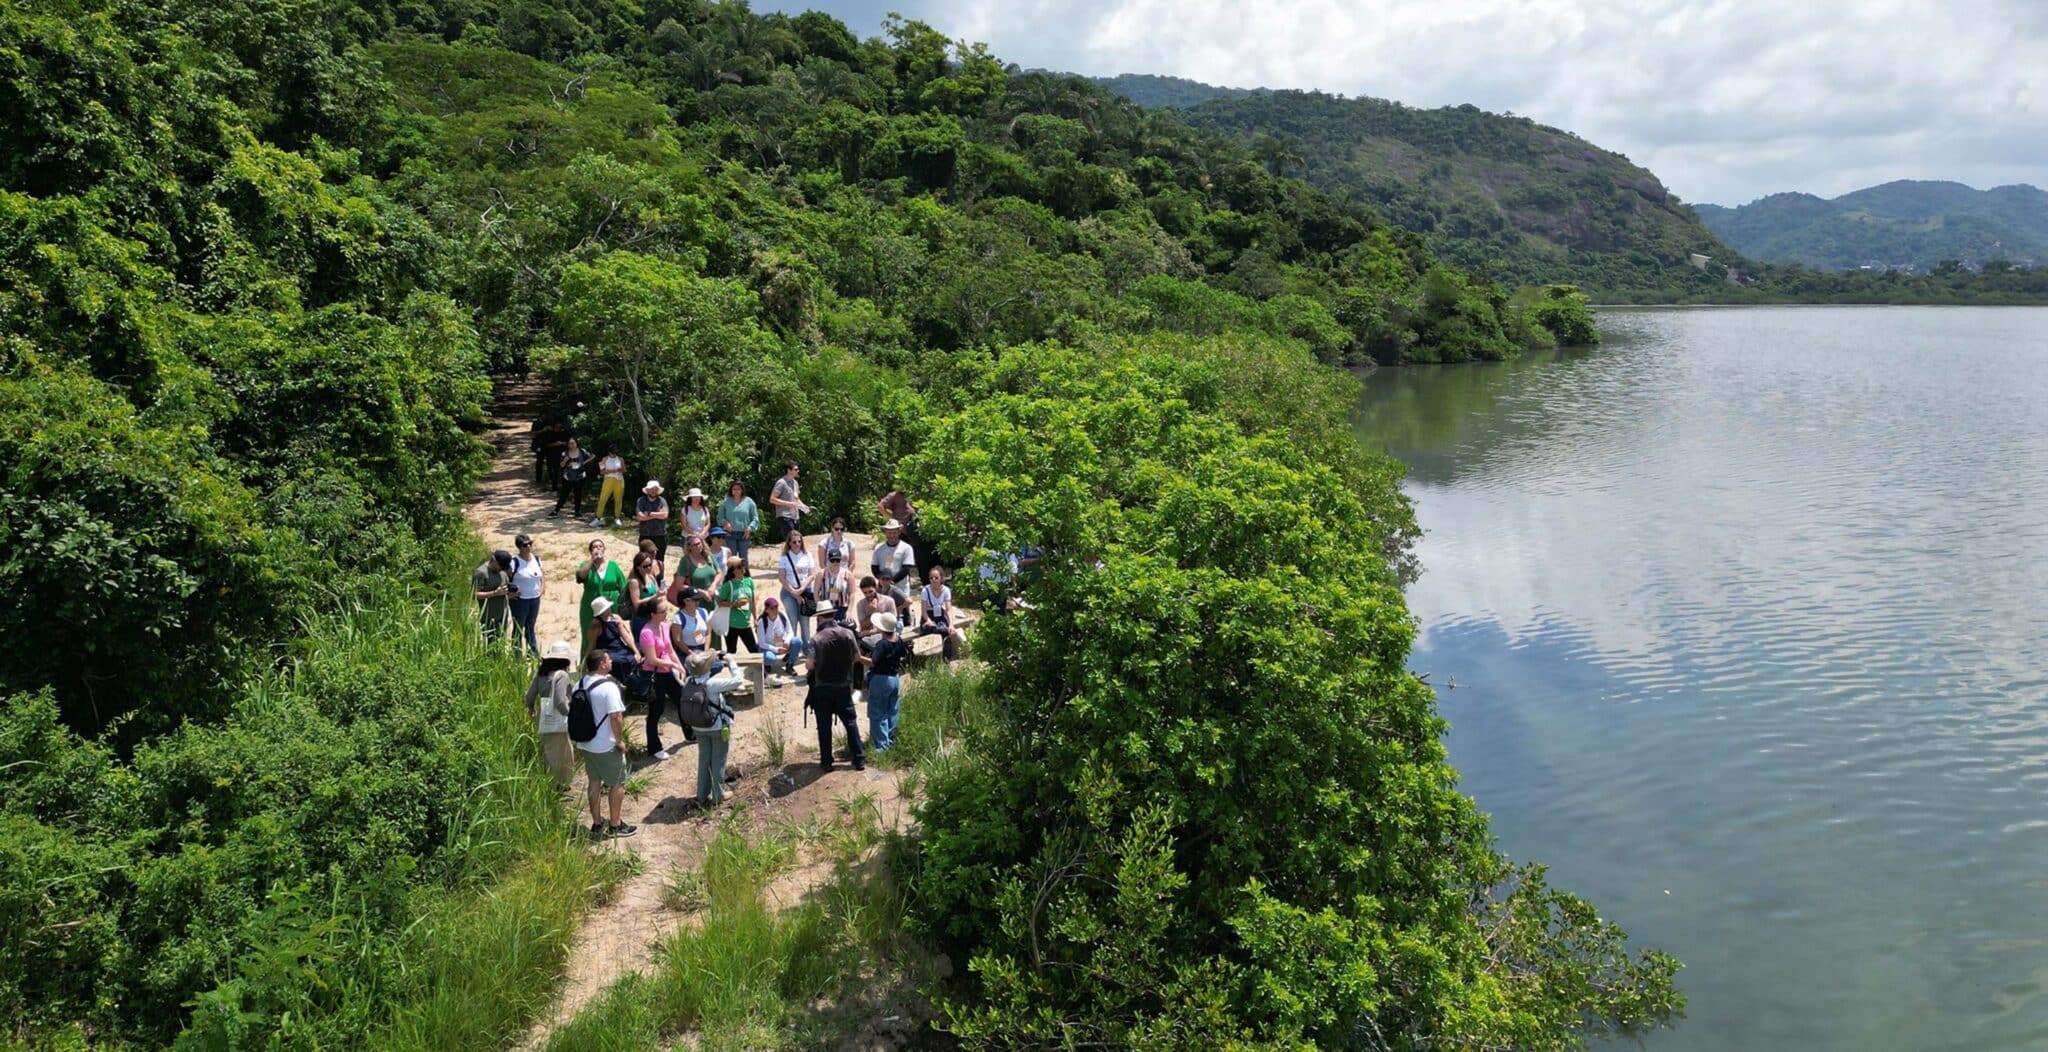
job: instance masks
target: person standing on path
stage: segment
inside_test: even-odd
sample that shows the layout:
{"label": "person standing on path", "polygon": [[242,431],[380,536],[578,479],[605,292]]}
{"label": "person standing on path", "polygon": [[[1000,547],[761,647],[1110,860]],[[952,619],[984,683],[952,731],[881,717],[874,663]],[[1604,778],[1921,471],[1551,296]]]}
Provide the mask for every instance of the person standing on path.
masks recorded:
{"label": "person standing on path", "polygon": [[537,641],[537,619],[546,587],[544,568],[534,549],[533,537],[523,533],[515,538],[516,551],[512,562],[513,590],[510,605],[515,635],[515,647],[523,643],[528,652],[537,656],[540,652]]}
{"label": "person standing on path", "polygon": [[735,480],[729,486],[727,496],[721,501],[717,516],[717,524],[727,530],[733,550],[743,560],[749,560],[753,537],[760,524],[759,508],[748,494],[742,481]]}
{"label": "person standing on path", "polygon": [[580,602],[580,621],[582,632],[582,649],[586,653],[590,646],[591,627],[594,619],[593,602],[602,597],[615,607],[624,597],[626,586],[626,575],[618,564],[606,558],[606,543],[602,538],[589,541],[588,549],[591,559],[577,566],[574,579],[583,587]]}
{"label": "person standing on path", "polygon": [[638,536],[642,539],[651,540],[655,542],[657,566],[665,569],[665,560],[668,541],[669,506],[662,494],[662,486],[660,481],[649,479],[644,486],[641,497],[636,500],[635,518],[638,523]]}
{"label": "person standing on path", "polygon": [[812,509],[800,500],[799,464],[794,460],[786,462],[784,475],[774,484],[770,500],[773,505],[779,531],[783,540],[793,533],[800,535],[800,516]]}
{"label": "person standing on path", "polygon": [[701,542],[706,541],[711,524],[711,510],[701,489],[693,487],[687,491],[681,511],[681,521],[686,539]]}
{"label": "person standing on path", "polygon": [[905,660],[909,654],[908,644],[900,638],[898,619],[894,613],[882,612],[874,615],[874,626],[878,633],[870,653],[858,659],[868,667],[866,695],[870,728],[870,746],[876,754],[892,748],[898,718],[900,691],[900,677]]}
{"label": "person standing on path", "polygon": [[738,644],[744,643],[750,652],[761,653],[761,646],[753,630],[754,617],[755,583],[741,558],[735,555],[729,558],[726,577],[717,594],[719,606],[726,611],[726,630],[717,640],[718,648],[729,653],[737,653]]}
{"label": "person standing on path", "polygon": [[568,735],[568,717],[574,656],[571,644],[564,639],[551,644],[528,688],[525,698],[529,718],[537,718],[537,732],[541,759],[559,789],[565,789],[571,784],[575,767],[575,753]]}
{"label": "person standing on path", "polygon": [[572,436],[567,441],[561,460],[560,482],[557,492],[557,500],[549,515],[558,516],[565,502],[570,502],[572,518],[580,518],[582,501],[587,493],[587,472],[595,456],[582,448]]}
{"label": "person standing on path", "polygon": [[[621,819],[628,768],[622,745],[624,702],[618,683],[610,677],[611,659],[603,650],[587,654],[584,663],[585,674],[576,688],[588,699],[595,724],[594,737],[574,744],[582,754],[588,778],[587,801],[592,819],[591,833],[592,839],[630,837],[638,832],[636,827],[623,823]],[[608,794],[608,817],[601,808]]]}
{"label": "person standing on path", "polygon": [[917,567],[914,551],[909,543],[903,539],[903,525],[899,520],[891,519],[884,522],[884,540],[876,544],[870,562],[870,571],[895,600],[899,609],[908,608]]}
{"label": "person standing on path", "polygon": [[865,759],[853,696],[853,672],[858,656],[859,646],[854,634],[837,613],[824,613],[818,617],[818,630],[811,639],[808,675],[810,688],[806,703],[816,714],[819,743],[818,755],[821,769],[830,772],[833,768],[833,722],[836,718],[845,727],[848,743],[848,754],[854,771],[864,770]]}
{"label": "person standing on path", "polygon": [[680,704],[682,665],[670,633],[673,609],[666,599],[655,599],[654,615],[638,633],[638,644],[642,670],[648,674],[650,697],[647,710],[645,745],[653,759],[664,762],[671,756],[661,743],[659,723],[664,711]]}
{"label": "person standing on path", "polygon": [[634,637],[638,639],[641,631],[653,618],[663,590],[663,585],[654,568],[654,557],[644,549],[634,556],[633,568],[628,580],[626,605],[630,613],[629,621]]}
{"label": "person standing on path", "polygon": [[807,644],[810,638],[810,616],[806,616],[803,598],[806,594],[812,595],[812,611],[816,609],[815,592],[811,591],[815,567],[812,557],[804,550],[803,535],[799,532],[792,531],[784,536],[783,549],[777,561],[778,578],[781,586],[781,603],[785,611],[795,622],[797,636]]}
{"label": "person standing on path", "polygon": [[699,762],[695,801],[702,807],[713,807],[725,799],[724,784],[734,713],[725,695],[746,685],[746,677],[710,651],[690,655],[687,660],[687,679],[680,692],[687,697],[701,687],[705,697],[701,713],[688,713],[697,745]]}
{"label": "person standing on path", "polygon": [[596,508],[596,517],[588,524],[594,527],[605,525],[605,510],[608,500],[613,510],[611,525],[617,527],[623,515],[623,504],[625,488],[625,462],[614,447],[609,447],[599,464],[601,478],[600,491]]}
{"label": "person standing on path", "polygon": [[504,550],[495,550],[472,574],[473,593],[478,605],[478,614],[484,639],[487,645],[496,645],[504,634],[508,615],[509,598],[513,586],[512,555]]}

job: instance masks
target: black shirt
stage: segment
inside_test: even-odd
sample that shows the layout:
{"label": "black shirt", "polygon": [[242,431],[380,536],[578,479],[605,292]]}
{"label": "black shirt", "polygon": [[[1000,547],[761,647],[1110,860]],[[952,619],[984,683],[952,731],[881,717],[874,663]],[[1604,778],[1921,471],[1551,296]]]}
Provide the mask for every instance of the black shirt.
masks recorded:
{"label": "black shirt", "polygon": [[899,638],[882,637],[874,642],[871,657],[872,662],[869,672],[870,676],[899,676],[904,662],[909,653],[909,646]]}
{"label": "black shirt", "polygon": [[639,522],[639,536],[643,538],[661,538],[666,536],[669,510],[664,498],[643,495],[636,500],[636,514],[646,514],[660,516]]}
{"label": "black shirt", "polygon": [[811,642],[812,662],[816,683],[826,685],[845,685],[851,682],[853,669],[858,651],[858,642],[851,630],[836,624],[815,633]]}

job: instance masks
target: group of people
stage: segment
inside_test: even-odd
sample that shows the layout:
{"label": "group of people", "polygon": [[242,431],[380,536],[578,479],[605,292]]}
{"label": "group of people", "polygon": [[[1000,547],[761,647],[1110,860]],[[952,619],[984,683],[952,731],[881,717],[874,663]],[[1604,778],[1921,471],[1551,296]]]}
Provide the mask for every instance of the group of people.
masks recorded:
{"label": "group of people", "polygon": [[[471,576],[485,635],[541,658],[526,698],[529,714],[536,718],[543,760],[559,785],[569,786],[579,754],[587,773],[592,837],[627,837],[638,831],[620,819],[627,775],[623,722],[629,698],[646,701],[645,748],[654,763],[670,759],[659,724],[671,712],[698,749],[697,803],[706,808],[722,803],[734,713],[727,696],[751,682],[739,667],[739,653],[758,654],[767,685],[808,684],[807,706],[818,714],[820,763],[834,768],[832,723],[844,725],[852,767],[863,769],[866,756],[855,708],[864,695],[869,711],[868,745],[878,752],[894,744],[901,676],[915,637],[938,634],[945,659],[956,658],[966,641],[943,566],[931,562],[921,576],[915,534],[916,508],[900,490],[878,501],[885,536],[871,549],[869,574],[855,578],[856,553],[842,518],[811,549],[800,524],[812,508],[801,499],[800,466],[790,461],[770,494],[770,512],[776,537],[775,594],[758,596],[749,556],[764,516],[738,480],[714,510],[695,487],[672,509],[659,480],[647,480],[633,508],[638,543],[627,569],[611,558],[606,537],[593,538],[570,575],[580,590],[580,642],[557,641],[540,653],[536,620],[549,580],[530,535],[516,536],[513,551],[496,550]],[[589,459],[571,436],[564,444],[552,478],[578,517]],[[625,466],[609,454],[596,464],[604,480],[593,526],[620,525],[623,515],[603,516],[607,500],[618,513]],[[673,531],[683,548],[671,571],[668,555]]]}

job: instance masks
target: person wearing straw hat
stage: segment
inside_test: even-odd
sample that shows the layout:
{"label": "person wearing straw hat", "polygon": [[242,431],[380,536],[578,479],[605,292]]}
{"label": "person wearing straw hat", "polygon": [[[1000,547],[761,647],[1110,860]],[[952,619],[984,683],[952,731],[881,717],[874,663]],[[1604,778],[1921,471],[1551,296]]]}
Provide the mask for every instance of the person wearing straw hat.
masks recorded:
{"label": "person wearing straw hat", "polygon": [[657,566],[665,567],[665,559],[668,542],[668,525],[671,513],[669,506],[662,494],[664,489],[658,480],[649,479],[643,487],[642,494],[635,502],[635,518],[638,524],[638,537],[655,542]]}
{"label": "person wearing straw hat", "polygon": [[550,645],[527,689],[525,701],[529,717],[536,718],[541,760],[560,790],[571,785],[575,767],[575,752],[568,734],[568,718],[571,688],[571,669],[575,662],[573,647],[567,640],[558,640]]}
{"label": "person wearing straw hat", "polygon": [[691,654],[686,660],[687,677],[682,688],[683,695],[693,696],[700,687],[704,693],[704,705],[693,713],[687,705],[683,713],[692,724],[698,751],[697,803],[704,807],[713,806],[726,798],[724,788],[734,712],[726,698],[728,693],[745,685],[746,677],[713,652],[706,651]]}
{"label": "person wearing straw hat", "polygon": [[877,754],[892,747],[899,714],[900,676],[909,652],[909,645],[900,638],[898,617],[892,611],[873,614],[873,625],[877,632],[869,652],[857,659],[868,668],[866,694],[870,724],[869,747]]}
{"label": "person wearing straw hat", "polygon": [[907,609],[911,598],[911,587],[915,584],[916,558],[911,544],[903,538],[903,525],[899,520],[891,518],[883,524],[884,540],[877,543],[871,556],[870,571],[893,596],[899,609]]}
{"label": "person wearing straw hat", "polygon": [[692,487],[687,491],[681,511],[682,523],[686,537],[701,541],[707,537],[711,524],[711,511],[704,493],[700,488]]}

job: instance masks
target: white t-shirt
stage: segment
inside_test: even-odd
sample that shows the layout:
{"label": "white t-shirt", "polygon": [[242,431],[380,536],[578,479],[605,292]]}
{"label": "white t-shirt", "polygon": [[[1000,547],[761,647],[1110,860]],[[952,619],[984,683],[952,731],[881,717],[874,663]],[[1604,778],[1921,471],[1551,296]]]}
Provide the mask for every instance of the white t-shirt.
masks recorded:
{"label": "white t-shirt", "polygon": [[[815,568],[814,559],[806,552],[790,552],[785,549],[778,561],[778,573],[782,586],[792,594],[799,594],[806,586]],[[790,583],[793,575],[795,579],[795,584]]]}
{"label": "white t-shirt", "polygon": [[933,586],[927,585],[922,590],[921,596],[924,607],[924,616],[928,622],[950,624],[950,609],[952,598],[950,587],[942,585],[935,591]]}
{"label": "white t-shirt", "polygon": [[764,616],[758,621],[759,639],[763,647],[780,653],[786,649],[787,643],[795,631],[789,617],[779,612],[773,617]]}
{"label": "white t-shirt", "polygon": [[540,597],[541,593],[544,570],[538,557],[526,558],[515,556],[513,561],[514,583],[518,597],[524,599],[535,599]]}
{"label": "white t-shirt", "polygon": [[701,648],[709,644],[709,617],[700,609],[693,613],[678,611],[675,616],[678,632],[686,648]]}
{"label": "white t-shirt", "polygon": [[623,479],[625,465],[622,458],[615,456],[606,456],[602,461],[600,467],[603,477]]}
{"label": "white t-shirt", "polygon": [[841,556],[843,565],[850,570],[855,560],[855,549],[851,539],[837,538],[829,535],[820,543],[820,551],[826,559],[836,550]]}
{"label": "white t-shirt", "polygon": [[891,581],[899,570],[906,567],[914,567],[915,563],[914,551],[907,541],[898,540],[893,545],[885,541],[876,545],[871,562],[871,571],[879,581]]}
{"label": "white t-shirt", "polygon": [[585,675],[578,685],[587,691],[597,725],[597,732],[590,741],[574,743],[579,750],[590,753],[607,753],[613,751],[617,746],[609,716],[626,711],[618,683],[608,678],[601,682],[595,677]]}

